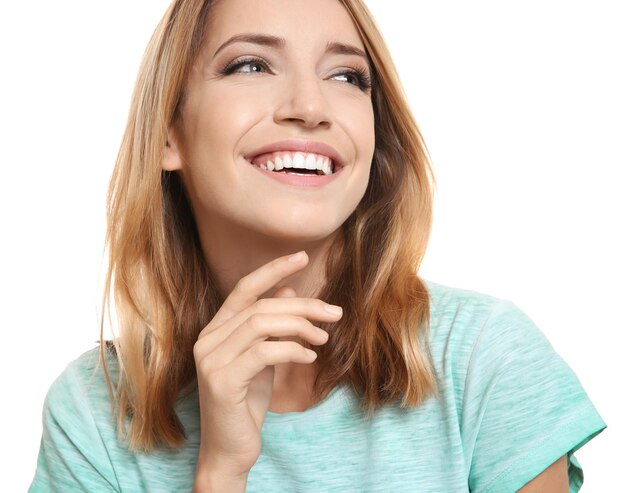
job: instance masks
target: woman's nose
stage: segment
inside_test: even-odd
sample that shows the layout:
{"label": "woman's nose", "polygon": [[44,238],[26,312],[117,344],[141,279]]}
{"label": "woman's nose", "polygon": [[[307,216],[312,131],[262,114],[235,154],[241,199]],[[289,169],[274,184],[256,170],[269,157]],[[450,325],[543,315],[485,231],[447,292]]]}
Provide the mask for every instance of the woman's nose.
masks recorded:
{"label": "woman's nose", "polygon": [[320,85],[324,83],[317,75],[299,76],[294,76],[289,78],[286,82],[286,86],[278,96],[279,104],[275,111],[274,118],[276,123],[291,122],[295,122],[310,128],[314,128],[321,125],[327,127],[331,124],[330,105]]}

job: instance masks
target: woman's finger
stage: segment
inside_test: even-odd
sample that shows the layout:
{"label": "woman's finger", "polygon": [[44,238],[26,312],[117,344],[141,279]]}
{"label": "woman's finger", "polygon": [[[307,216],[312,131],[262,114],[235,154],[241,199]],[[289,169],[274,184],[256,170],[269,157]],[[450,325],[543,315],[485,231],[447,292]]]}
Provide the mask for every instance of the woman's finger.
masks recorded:
{"label": "woman's finger", "polygon": [[219,344],[219,351],[213,351],[206,369],[210,371],[224,367],[254,346],[264,341],[279,340],[285,338],[297,337],[317,346],[324,344],[328,339],[328,334],[304,318],[289,315],[277,314],[257,314],[248,319],[245,323]]}
{"label": "woman's finger", "polygon": [[[197,339],[196,348],[198,355],[208,354],[222,345],[234,332],[250,330],[250,320],[260,320],[268,316],[291,316],[313,321],[326,322],[337,322],[342,316],[342,311],[340,307],[328,304],[317,298],[265,298],[257,301],[251,306],[233,316],[225,323],[218,327],[214,327],[212,322],[202,331],[206,333]],[[242,351],[246,349],[242,347]]]}
{"label": "woman's finger", "polygon": [[[290,298],[297,297],[296,291],[292,288],[288,286],[284,286],[277,289],[274,293],[272,297],[277,298]],[[266,340],[271,341],[275,341],[279,339],[278,337],[270,337]]]}
{"label": "woman's finger", "polygon": [[282,280],[302,269],[308,264],[308,257],[305,251],[301,251],[296,254],[280,257],[264,265],[241,279],[227,298],[209,325],[203,329],[199,336],[203,336],[213,327],[219,326],[257,301],[259,297],[268,291]]}
{"label": "woman's finger", "polygon": [[223,375],[228,375],[228,379],[224,378],[223,384],[225,388],[224,393],[244,395],[253,379],[268,366],[287,363],[298,363],[303,364],[312,363],[318,355],[313,351],[305,348],[296,342],[290,341],[279,341],[271,342],[265,341],[255,345],[223,368]]}
{"label": "woman's finger", "polygon": [[292,288],[288,286],[284,286],[277,289],[272,296],[274,298],[288,298],[297,297],[297,295],[296,291]]}

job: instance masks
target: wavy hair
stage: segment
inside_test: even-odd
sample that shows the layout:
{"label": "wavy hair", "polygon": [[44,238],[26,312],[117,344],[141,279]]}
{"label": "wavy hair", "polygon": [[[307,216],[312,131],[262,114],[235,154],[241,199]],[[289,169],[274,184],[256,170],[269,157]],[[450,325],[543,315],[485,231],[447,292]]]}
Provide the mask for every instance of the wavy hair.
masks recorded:
{"label": "wavy hair", "polygon": [[[202,45],[214,0],[174,0],[150,40],[141,65],[131,103],[128,121],[111,179],[107,200],[107,228],[108,268],[105,279],[100,326],[100,356],[117,423],[119,440],[126,440],[130,451],[152,452],[158,447],[180,448],[188,437],[174,409],[178,400],[198,390],[193,348],[198,336],[224,301],[203,255],[194,218],[179,174],[161,169],[168,128],[178,121],[186,78]],[[326,263],[327,281],[318,298],[343,307],[345,316],[333,326],[328,343],[317,348],[319,370],[313,386],[314,399],[322,400],[335,385],[348,385],[360,396],[361,408],[367,418],[384,405],[401,400],[400,407],[415,407],[438,392],[429,349],[430,302],[426,285],[418,274],[431,231],[435,182],[426,145],[412,115],[388,49],[368,9],[361,0],[340,0],[352,17],[368,53],[373,72],[372,100],[375,118],[375,148],[368,187],[361,202],[337,235]],[[120,333],[110,341],[104,341],[105,312],[110,322],[113,303]],[[117,363],[118,372],[113,383],[106,361]]]}

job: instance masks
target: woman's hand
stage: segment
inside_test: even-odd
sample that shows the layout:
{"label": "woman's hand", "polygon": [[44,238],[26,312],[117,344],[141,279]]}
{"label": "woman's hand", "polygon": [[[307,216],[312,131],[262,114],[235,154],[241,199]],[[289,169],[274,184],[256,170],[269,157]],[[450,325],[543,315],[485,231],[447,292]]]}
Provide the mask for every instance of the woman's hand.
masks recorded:
{"label": "woman's hand", "polygon": [[325,344],[329,335],[312,324],[309,320],[332,322],[341,319],[341,309],[325,303],[318,299],[293,297],[295,293],[289,288],[280,288],[281,297],[258,298],[285,278],[304,268],[309,261],[304,251],[294,255],[277,258],[242,278],[237,284],[215,316],[199,335],[194,347],[194,357],[197,371],[201,420],[201,440],[197,475],[206,472],[228,478],[245,477],[259,457],[261,449],[261,428],[272,397],[274,365],[285,363],[312,363],[318,355],[294,341],[267,341],[271,337],[297,336],[315,345]]}

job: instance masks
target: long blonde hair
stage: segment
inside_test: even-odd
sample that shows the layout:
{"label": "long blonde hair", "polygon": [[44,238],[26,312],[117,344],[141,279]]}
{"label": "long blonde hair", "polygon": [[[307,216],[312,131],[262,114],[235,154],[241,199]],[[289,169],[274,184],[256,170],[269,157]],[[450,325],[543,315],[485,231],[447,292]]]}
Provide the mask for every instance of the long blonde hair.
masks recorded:
{"label": "long blonde hair", "polygon": [[[202,252],[196,226],[179,174],[160,169],[169,127],[178,120],[186,77],[202,45],[213,0],[177,0],[172,3],[149,42],[136,82],[127,125],[110,184],[107,204],[109,265],[105,280],[101,323],[100,356],[118,425],[118,439],[127,440],[129,450],[149,452],[160,446],[180,448],[188,437],[173,408],[179,399],[198,389],[192,348],[202,328],[210,321],[223,302]],[[348,384],[359,396],[367,418],[384,405],[401,399],[401,407],[416,407],[437,391],[428,342],[430,307],[427,287],[417,274],[430,236],[435,183],[426,146],[412,115],[386,45],[372,17],[362,0],[340,0],[352,17],[368,52],[373,70],[372,102],[374,107],[376,144],[368,188],[360,204],[343,226],[326,264],[327,282],[318,297],[344,308],[344,317],[331,328],[328,344],[317,348],[319,371],[313,387],[314,399],[321,400],[335,385]],[[111,341],[104,341],[104,320],[107,309],[110,317],[112,295],[120,334]],[[114,390],[106,362],[112,357],[120,371]],[[130,429],[126,432],[126,418],[130,418]]]}

